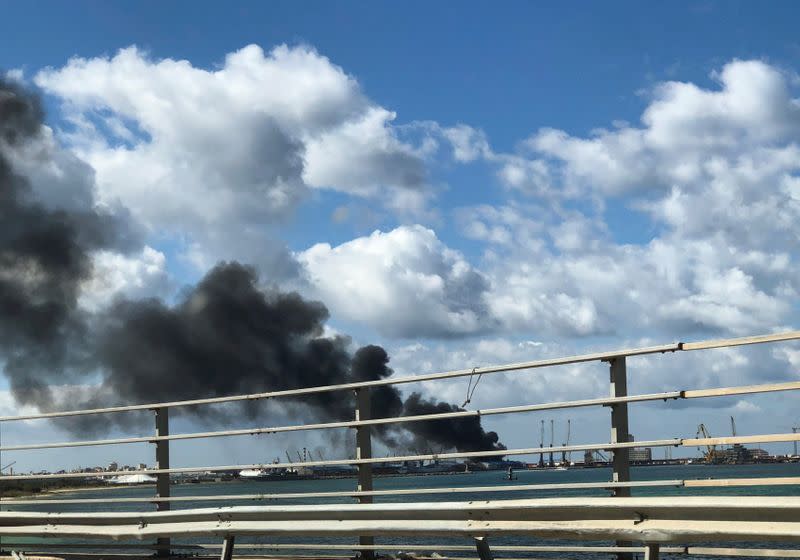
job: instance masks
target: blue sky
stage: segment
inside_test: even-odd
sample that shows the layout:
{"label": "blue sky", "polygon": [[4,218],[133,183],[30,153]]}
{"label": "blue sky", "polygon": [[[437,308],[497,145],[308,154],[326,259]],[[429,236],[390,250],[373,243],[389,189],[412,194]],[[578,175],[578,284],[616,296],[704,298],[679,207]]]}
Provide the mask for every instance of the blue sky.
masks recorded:
{"label": "blue sky", "polygon": [[[798,200],[800,42],[796,34],[797,3],[697,2],[532,3],[238,2],[230,6],[205,2],[42,2],[5,5],[0,25],[0,68],[42,94],[59,154],[79,158],[90,168],[96,202],[125,206],[147,234],[139,253],[95,255],[96,277],[84,287],[81,304],[95,311],[117,297],[158,296],[172,302],[219,260],[237,259],[255,265],[264,281],[324,301],[331,311],[330,328],[354,336],[354,344],[377,342],[388,348],[397,372],[413,373],[645,343],[752,334],[797,326]],[[800,355],[792,345],[782,350],[743,350],[675,364],[649,362],[639,381],[642,391],[795,377]],[[675,430],[692,435],[700,420],[712,416],[723,430],[728,415],[735,413],[753,430],[783,431],[791,422],[791,401],[778,397],[760,408],[733,401],[722,407],[669,417]],[[541,383],[505,380],[483,397],[482,407],[544,399]],[[606,392],[593,370],[578,368],[561,377],[553,373],[560,399]],[[497,420],[512,444],[523,444],[525,426]],[[655,438],[666,423],[643,417],[643,431]],[[45,181],[36,190],[45,202],[62,198]],[[458,399],[463,388],[436,387],[443,398]],[[606,437],[605,431],[586,426],[586,439]],[[759,413],[770,405],[782,411],[770,419]]]}
{"label": "blue sky", "polygon": [[[800,56],[800,45],[793,25],[798,9],[794,2],[772,2],[768,8],[747,2],[674,2],[667,5],[636,2],[551,4],[510,1],[498,9],[479,2],[462,2],[457,9],[446,3],[349,2],[346,6],[321,2],[299,8],[295,2],[240,2],[224,9],[209,2],[97,2],[17,4],[8,6],[0,28],[6,47],[0,55],[1,68],[22,68],[31,73],[47,66],[62,66],[69,57],[110,55],[123,46],[136,45],[155,57],[187,58],[196,66],[214,68],[225,54],[252,42],[263,46],[309,44],[356,77],[373,100],[398,112],[398,122],[434,120],[448,125],[464,122],[485,129],[496,149],[510,151],[520,140],[539,127],[554,126],[573,134],[586,134],[615,120],[637,121],[647,102],[642,92],[660,80],[680,79],[708,86],[710,72],[733,58],[757,58],[788,66]],[[458,185],[442,198],[446,205],[485,199],[491,178],[478,169],[450,170]],[[311,242],[327,239],[344,241],[351,231],[327,231],[322,235],[304,226],[328,209],[312,204],[300,209],[301,219],[288,237],[293,249],[301,250]],[[612,231],[619,241],[642,241],[652,234],[637,214],[610,207]],[[441,232],[448,242],[460,242],[445,231]],[[57,122],[55,106],[50,119]]]}

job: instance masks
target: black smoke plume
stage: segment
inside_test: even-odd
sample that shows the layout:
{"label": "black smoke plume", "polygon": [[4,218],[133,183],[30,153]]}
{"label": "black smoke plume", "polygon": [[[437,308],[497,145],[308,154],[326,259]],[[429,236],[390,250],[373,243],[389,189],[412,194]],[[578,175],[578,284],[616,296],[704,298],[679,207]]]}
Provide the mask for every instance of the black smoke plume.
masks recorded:
{"label": "black smoke plume", "polygon": [[[328,311],[322,303],[304,300],[299,294],[261,288],[255,269],[235,262],[218,264],[172,305],[158,299],[119,299],[100,312],[88,313],[77,304],[81,286],[91,275],[91,252],[102,249],[120,250],[130,245],[131,234],[118,217],[92,208],[71,211],[50,209],[36,200],[27,181],[13,170],[12,155],[19,145],[36,141],[42,130],[42,110],[37,100],[11,84],[0,82],[0,357],[17,401],[44,409],[88,407],[241,394],[382,379],[392,374],[386,350],[378,346],[365,346],[350,354],[348,337],[323,335]],[[376,427],[375,432],[386,445],[465,450],[504,449],[494,432],[485,432],[477,418]],[[460,410],[454,405],[426,400],[416,393],[404,402],[396,387],[376,387],[370,391],[373,417],[423,414]],[[354,395],[341,392],[322,392],[296,399],[301,411],[325,420],[353,419]],[[270,403],[245,405],[235,411],[193,407],[188,414],[211,414],[228,421],[244,414],[255,416],[269,411]],[[121,414],[110,417],[80,417],[67,425],[75,432],[97,432],[110,429],[109,421],[121,422]],[[77,381],[92,387],[54,395],[51,387]]]}
{"label": "black smoke plume", "polygon": [[78,307],[79,286],[91,275],[90,252],[99,249],[123,249],[128,243],[123,223],[114,215],[89,208],[78,210],[51,209],[36,199],[28,181],[14,170],[13,154],[30,143],[41,141],[43,111],[38,100],[16,85],[0,80],[0,355],[4,369],[16,398],[23,403],[38,403],[48,399],[49,384],[63,381],[71,373],[85,369],[91,351],[86,344],[89,339],[87,317]]}
{"label": "black smoke plume", "polygon": [[[289,389],[383,379],[392,374],[386,350],[378,346],[365,346],[350,354],[346,336],[323,337],[324,325],[329,313],[323,304],[305,300],[297,294],[259,289],[257,272],[252,268],[234,262],[218,264],[175,305],[170,307],[159,300],[118,301],[98,319],[97,366],[105,373],[104,384],[125,402],[140,402],[202,397]],[[478,418],[410,423],[400,430],[380,426],[374,431],[389,447],[428,445],[463,451],[500,449],[497,433],[484,431]],[[459,410],[457,406],[425,400],[415,393],[405,403],[398,390],[390,385],[369,389],[373,417],[425,414]],[[320,418],[327,420],[345,420],[354,418],[354,398],[348,393],[337,391],[310,394],[297,399]]]}

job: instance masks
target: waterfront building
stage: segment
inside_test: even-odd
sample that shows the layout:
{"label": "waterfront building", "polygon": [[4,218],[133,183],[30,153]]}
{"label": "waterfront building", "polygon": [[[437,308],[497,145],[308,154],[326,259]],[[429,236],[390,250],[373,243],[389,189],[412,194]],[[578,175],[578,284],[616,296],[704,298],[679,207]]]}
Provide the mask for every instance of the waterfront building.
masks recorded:
{"label": "waterfront building", "polygon": [[652,452],[651,448],[633,448],[629,450],[629,461],[633,463],[642,462],[652,462]]}

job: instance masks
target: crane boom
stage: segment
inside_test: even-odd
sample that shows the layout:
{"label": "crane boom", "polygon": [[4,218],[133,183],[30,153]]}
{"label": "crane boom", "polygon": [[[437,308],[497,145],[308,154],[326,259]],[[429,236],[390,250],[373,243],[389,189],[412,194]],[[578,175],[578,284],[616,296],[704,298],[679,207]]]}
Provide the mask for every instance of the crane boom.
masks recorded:
{"label": "crane boom", "polygon": [[[569,445],[570,437],[570,424],[571,422],[569,418],[567,421],[567,425],[566,440],[561,444],[565,447]],[[569,462],[569,457],[566,451],[562,451],[562,463],[565,464]]]}
{"label": "crane boom", "polygon": [[[713,463],[717,461],[718,456],[716,448],[716,445],[706,445],[706,451],[704,455],[704,459],[706,463]],[[711,434],[702,422],[698,427],[696,436],[699,438],[712,438]]]}

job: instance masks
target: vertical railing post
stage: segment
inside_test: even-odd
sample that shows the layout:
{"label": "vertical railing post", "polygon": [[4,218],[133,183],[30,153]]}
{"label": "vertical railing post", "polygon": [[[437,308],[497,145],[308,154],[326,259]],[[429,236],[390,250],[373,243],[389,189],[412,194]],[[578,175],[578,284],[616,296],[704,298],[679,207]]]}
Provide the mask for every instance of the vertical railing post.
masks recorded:
{"label": "vertical railing post", "polygon": [[[616,403],[611,406],[611,443],[627,443],[630,437],[627,403]],[[610,367],[610,394],[611,398],[627,396],[627,381],[626,360],[624,356],[609,359]],[[627,482],[631,480],[630,475],[629,448],[613,449],[612,472],[612,482]],[[629,497],[631,493],[630,487],[615,487],[612,494],[617,497]],[[620,560],[630,560],[632,556],[630,553],[619,553],[616,557]],[[631,542],[618,541],[617,546],[630,546]]]}
{"label": "vertical railing post", "polygon": [[[356,459],[368,459],[372,457],[371,436],[371,426],[356,426]],[[370,395],[368,387],[355,390],[356,400],[356,406],[355,421],[369,420],[371,416]],[[358,464],[358,491],[373,491],[372,464]],[[373,536],[360,536],[358,545],[365,546],[374,546],[374,540]],[[361,557],[367,560],[374,560],[374,550],[361,549]],[[359,503],[373,503],[373,496],[359,496]]]}
{"label": "vertical railing post", "polygon": [[[155,444],[156,446],[155,456],[156,462],[156,469],[167,469],[170,467],[169,454],[169,440],[156,440]],[[169,409],[166,407],[155,408],[155,418],[156,436],[169,436]],[[156,476],[156,498],[168,498],[170,495],[170,477],[169,473],[158,473]],[[157,538],[157,544],[163,547],[158,549],[157,554],[160,556],[170,556],[171,552],[169,548],[170,540],[168,537]],[[166,501],[156,501],[156,507],[157,511],[165,511],[170,509],[170,502]]]}
{"label": "vertical railing post", "polygon": [[[629,431],[628,408],[627,403],[619,403],[611,405],[611,443],[625,443],[629,441]],[[610,360],[610,397],[627,397],[627,385],[626,362],[625,357],[618,357]],[[613,449],[613,482],[630,482],[629,448]],[[619,487],[613,489],[613,495],[623,497],[630,496],[630,487]]]}
{"label": "vertical railing post", "polygon": [[646,544],[645,552],[644,556],[644,560],[659,560],[660,546],[659,544]]}

